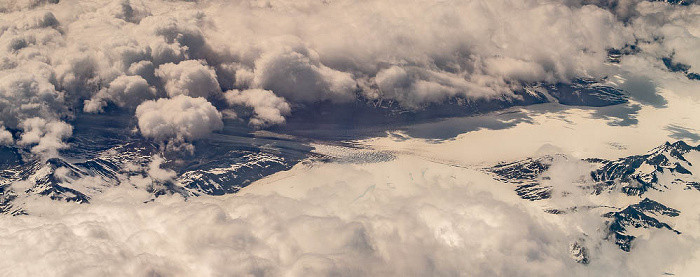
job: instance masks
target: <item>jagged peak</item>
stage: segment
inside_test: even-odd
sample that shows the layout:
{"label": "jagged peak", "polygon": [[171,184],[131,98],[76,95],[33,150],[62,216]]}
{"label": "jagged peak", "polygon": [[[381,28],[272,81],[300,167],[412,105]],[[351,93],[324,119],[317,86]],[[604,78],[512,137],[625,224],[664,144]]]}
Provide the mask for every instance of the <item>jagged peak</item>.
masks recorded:
{"label": "jagged peak", "polygon": [[[700,151],[700,145],[694,147],[688,144],[684,140],[680,140],[672,143],[668,141],[661,145],[654,148],[646,153],[646,155],[656,155],[664,153],[668,153],[672,155],[672,156],[676,156],[684,154],[694,150],[695,151]],[[676,157],[682,160],[685,160],[680,157]]]}
{"label": "jagged peak", "polygon": [[70,166],[70,164],[64,160],[60,158],[51,158],[47,160],[46,161],[44,164],[56,168],[61,167]]}
{"label": "jagged peak", "polygon": [[630,206],[640,210],[647,211],[668,216],[675,217],[679,215],[680,211],[669,207],[656,201],[652,200],[647,197],[638,203],[634,205]]}

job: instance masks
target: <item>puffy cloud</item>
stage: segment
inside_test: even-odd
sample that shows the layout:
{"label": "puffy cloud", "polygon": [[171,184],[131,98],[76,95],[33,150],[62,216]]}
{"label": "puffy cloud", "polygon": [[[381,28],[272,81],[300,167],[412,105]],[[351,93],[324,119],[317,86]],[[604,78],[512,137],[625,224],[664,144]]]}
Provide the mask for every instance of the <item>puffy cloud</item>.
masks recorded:
{"label": "puffy cloud", "polygon": [[49,11],[42,11],[41,10],[37,11],[27,12],[22,18],[22,19],[15,22],[15,27],[20,29],[27,30],[47,28],[47,27],[54,28],[58,27],[60,24],[53,13]]}
{"label": "puffy cloud", "polygon": [[159,141],[165,141],[170,139],[191,141],[208,136],[212,132],[223,128],[223,123],[221,119],[221,114],[213,105],[203,98],[194,98],[184,95],[180,95],[169,99],[167,98],[145,101],[136,108],[136,116],[138,120],[138,126],[143,136]]}
{"label": "puffy cloud", "polygon": [[622,18],[626,19],[636,14],[635,6],[639,3],[647,0],[573,0],[569,1],[572,4],[591,5],[595,5],[601,7],[609,9]]}
{"label": "puffy cloud", "polygon": [[98,73],[99,66],[98,62],[101,61],[93,56],[90,50],[77,48],[78,49],[63,49],[58,53],[63,52],[61,56],[54,60],[52,66],[55,72],[56,77],[56,88],[67,92],[68,100],[72,100],[89,97],[99,90],[101,78]]}
{"label": "puffy cloud", "polygon": [[195,97],[207,97],[221,93],[221,89],[217,80],[215,71],[210,67],[200,61],[194,60],[187,60],[177,64],[169,63],[159,66],[155,75],[162,79],[165,84],[165,89],[169,96],[185,95]]}
{"label": "puffy cloud", "polygon": [[[0,22],[0,69],[32,73],[30,64],[42,63],[51,74],[41,77],[65,95],[65,109],[96,111],[110,101],[106,91],[119,76],[140,75],[152,87],[171,96],[183,94],[195,97],[211,97],[222,90],[266,89],[292,103],[310,103],[320,101],[351,102],[359,95],[365,98],[394,100],[405,108],[419,108],[429,103],[438,103],[452,97],[506,99],[525,82],[564,82],[579,77],[604,77],[618,73],[619,68],[607,63],[607,50],[635,43],[638,37],[649,44],[637,49],[654,58],[673,56],[675,62],[697,67],[695,17],[697,5],[679,6],[635,0],[623,1],[528,0],[522,1],[449,0],[438,3],[422,0],[409,5],[392,1],[268,1],[206,1],[118,0],[102,2],[81,1],[79,7],[62,2],[32,10],[36,6],[54,1],[12,1]],[[626,22],[618,21],[624,15]]]}
{"label": "puffy cloud", "polygon": [[0,77],[0,118],[8,128],[17,128],[23,120],[35,117],[40,117],[46,119],[57,119],[66,112],[63,103],[64,98],[63,93],[57,91],[54,86],[47,80],[49,76],[42,76],[42,68],[38,67],[32,72],[13,72]]}
{"label": "puffy cloud", "polygon": [[14,140],[13,139],[12,133],[6,130],[6,128],[0,124],[0,145],[10,145],[12,144]]}
{"label": "puffy cloud", "polygon": [[311,50],[302,48],[293,50],[287,49],[266,54],[256,61],[254,81],[255,86],[263,89],[270,90],[287,99],[297,102],[314,102],[328,100],[335,102],[347,102],[355,99],[354,92],[356,88],[355,82],[350,74],[332,69],[321,64],[317,54]]}
{"label": "puffy cloud", "polygon": [[148,176],[154,180],[162,182],[167,181],[174,179],[178,175],[174,171],[167,169],[160,168],[165,160],[162,156],[154,156],[152,160],[148,165]]}
{"label": "puffy cloud", "polygon": [[[376,75],[375,80],[380,93],[377,97],[383,97],[398,100],[403,106],[416,108],[428,103],[438,103],[452,97],[459,95],[476,99],[500,94],[482,88],[465,80],[458,75],[447,73],[442,73],[411,67],[405,68],[395,66],[381,71]],[[500,92],[506,95],[509,91]]]}
{"label": "puffy cloud", "polygon": [[250,120],[250,124],[257,127],[262,127],[277,124],[283,124],[285,120],[284,116],[290,114],[291,110],[290,105],[286,102],[284,98],[278,97],[271,91],[256,89],[242,91],[234,90],[226,92],[224,96],[227,102],[231,105],[240,105],[252,108],[254,113],[253,117]]}
{"label": "puffy cloud", "polygon": [[205,19],[205,14],[198,10],[193,9],[191,10],[184,10],[177,12],[145,17],[138,27],[139,31],[152,36],[148,40],[152,49],[154,50],[153,55],[154,61],[158,64],[170,62],[175,63],[188,59],[204,59],[210,50],[204,35],[200,27]]}
{"label": "puffy cloud", "polygon": [[59,2],[59,0],[15,0],[11,1],[5,1],[0,4],[0,12],[4,13],[23,10],[37,7],[42,5],[49,4],[55,4]]}
{"label": "puffy cloud", "polygon": [[84,111],[89,112],[97,112],[102,111],[109,101],[120,107],[125,107],[134,108],[145,100],[153,99],[156,95],[156,91],[155,88],[151,87],[146,80],[139,76],[130,76],[122,75],[110,83],[108,88],[103,89],[89,100],[85,100]]}
{"label": "puffy cloud", "polygon": [[121,0],[117,1],[113,1],[108,5],[105,8],[113,17],[125,20],[125,21],[133,23],[139,23],[141,19],[151,15],[149,10],[144,6],[142,1]]}
{"label": "puffy cloud", "polygon": [[700,5],[693,5],[683,8],[678,8],[661,3],[641,3],[636,7],[640,15],[633,19],[635,34],[641,41],[640,46],[644,51],[641,56],[651,56],[650,58],[658,60],[662,58],[672,58],[674,63],[681,63],[690,67],[690,71],[700,74],[700,58],[697,52],[700,46]]}
{"label": "puffy cloud", "polygon": [[68,147],[62,140],[72,135],[73,127],[65,122],[57,121],[48,121],[42,118],[35,117],[24,120],[18,126],[24,130],[20,138],[17,142],[20,145],[28,146],[32,145],[31,150],[32,153],[39,154],[45,157],[53,157],[58,155],[57,150]]}
{"label": "puffy cloud", "polygon": [[[226,30],[216,29],[217,36],[208,36],[213,49],[227,49],[243,67],[235,71],[236,83],[241,90],[252,87],[270,90],[291,102],[310,102],[323,100],[350,101],[355,91],[371,99],[392,99],[405,106],[413,108],[455,96],[470,98],[507,98],[520,84],[538,81],[557,82],[579,77],[603,77],[615,70],[606,63],[607,49],[621,47],[634,41],[629,29],[607,10],[573,3],[566,5],[560,1],[475,1],[418,2],[408,5],[391,2],[368,2],[336,1],[323,4],[312,1],[297,2],[283,1],[258,2],[236,5],[221,4],[215,1],[205,11],[212,26],[227,26]],[[396,86],[384,93],[375,80],[396,68],[408,71],[408,86]],[[239,17],[224,16],[232,11],[241,12]]]}

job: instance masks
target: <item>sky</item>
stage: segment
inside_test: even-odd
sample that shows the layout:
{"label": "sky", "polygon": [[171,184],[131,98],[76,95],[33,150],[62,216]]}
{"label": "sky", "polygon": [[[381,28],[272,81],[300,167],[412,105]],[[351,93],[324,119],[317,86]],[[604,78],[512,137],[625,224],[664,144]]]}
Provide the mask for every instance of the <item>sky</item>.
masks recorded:
{"label": "sky", "polygon": [[[700,270],[700,212],[697,192],[671,188],[667,194],[654,195],[684,212],[674,223],[683,235],[660,231],[643,233],[629,254],[606,240],[599,214],[552,215],[542,212],[547,205],[634,204],[640,199],[614,195],[569,197],[544,203],[522,201],[508,184],[495,180],[481,169],[486,166],[538,155],[562,153],[574,158],[616,158],[641,154],[667,141],[683,140],[695,146],[700,142],[700,81],[693,79],[700,71],[700,6],[637,0],[264,0],[11,0],[0,3],[0,146],[20,150],[27,159],[48,160],[73,147],[70,140],[82,115],[122,114],[128,120],[130,133],[158,145],[159,151],[192,153],[212,136],[234,125],[245,129],[252,136],[284,129],[291,119],[322,104],[332,107],[355,104],[378,107],[388,103],[403,113],[415,113],[459,99],[469,102],[490,101],[519,102],[525,88],[588,79],[625,91],[627,103],[605,107],[566,106],[556,103],[512,107],[476,116],[426,120],[342,142],[282,134],[278,137],[310,143],[314,155],[289,169],[258,180],[234,195],[185,197],[175,193],[155,197],[145,189],[151,184],[172,182],[176,176],[162,156],[153,156],[150,165],[133,165],[121,178],[121,186],[102,184],[100,178],[61,176],[59,182],[91,189],[90,204],[68,203],[31,195],[21,200],[28,215],[0,217],[0,276],[564,276],[662,276],[665,272],[687,277]],[[576,181],[587,172],[586,164],[564,161],[550,172],[564,191],[577,195]],[[580,240],[592,251],[592,262],[583,266],[570,257],[570,246]],[[619,61],[610,61],[610,50],[620,51]],[[10,184],[16,190],[26,189],[27,181]]]}

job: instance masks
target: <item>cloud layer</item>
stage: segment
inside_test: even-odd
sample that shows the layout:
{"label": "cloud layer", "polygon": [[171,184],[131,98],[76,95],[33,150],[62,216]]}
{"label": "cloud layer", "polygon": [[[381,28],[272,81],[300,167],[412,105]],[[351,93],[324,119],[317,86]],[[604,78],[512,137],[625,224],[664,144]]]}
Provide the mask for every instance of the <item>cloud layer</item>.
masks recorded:
{"label": "cloud layer", "polygon": [[[254,185],[240,194],[221,197],[197,197],[185,201],[178,196],[163,196],[148,202],[151,195],[128,185],[114,188],[92,198],[89,206],[33,198],[27,207],[30,216],[0,217],[0,243],[5,251],[0,252],[0,268],[14,276],[48,275],[55,276],[118,275],[147,276],[217,276],[221,274],[268,276],[438,276],[468,274],[472,276],[599,276],[614,272],[619,276],[659,276],[673,265],[680,265],[698,249],[691,239],[658,232],[640,240],[634,252],[624,253],[608,242],[600,243],[599,216],[586,217],[585,213],[569,216],[544,214],[538,206],[523,206],[510,187],[472,170],[437,164],[406,157],[392,161],[372,164],[317,164],[310,168],[302,166],[269,181]],[[569,257],[570,244],[583,237],[592,254],[590,264],[582,266]],[[134,186],[150,182],[149,177],[131,176]],[[173,175],[166,173],[156,174],[165,179]]]}

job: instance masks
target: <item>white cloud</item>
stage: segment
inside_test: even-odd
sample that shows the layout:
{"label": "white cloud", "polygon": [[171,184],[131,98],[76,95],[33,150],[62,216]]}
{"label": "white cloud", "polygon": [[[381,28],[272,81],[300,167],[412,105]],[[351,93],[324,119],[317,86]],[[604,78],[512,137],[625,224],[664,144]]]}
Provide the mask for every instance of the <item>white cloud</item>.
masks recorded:
{"label": "white cloud", "polygon": [[134,108],[145,100],[153,99],[156,95],[156,90],[148,84],[146,80],[139,76],[130,76],[122,75],[110,83],[108,88],[103,89],[89,100],[85,100],[84,111],[89,112],[100,112],[107,105],[107,101],[111,102],[120,107]]}
{"label": "white cloud", "polygon": [[252,108],[254,114],[250,120],[250,124],[257,127],[262,127],[270,125],[282,124],[286,121],[284,116],[290,114],[291,110],[290,105],[286,102],[284,98],[278,97],[271,91],[256,89],[241,91],[235,90],[227,91],[224,95],[227,102],[231,105],[240,105]]}
{"label": "white cloud", "polygon": [[[464,96],[476,99],[511,93],[510,91],[502,91],[498,92],[480,87],[463,79],[458,75],[447,73],[428,71],[418,68],[413,67],[405,68],[395,66],[381,71],[376,76],[375,81],[379,90],[379,96],[397,100],[404,106],[415,108],[428,103],[439,103],[455,96]],[[493,80],[482,80],[488,82]]]}
{"label": "white cloud", "polygon": [[11,145],[14,141],[12,134],[8,131],[6,129],[1,123],[0,125],[0,145]]}
{"label": "white cloud", "polygon": [[136,0],[116,0],[118,1],[113,1],[108,5],[105,8],[113,17],[125,20],[125,21],[133,23],[139,23],[142,18],[152,15],[144,5],[142,1]]}
{"label": "white cloud", "polygon": [[193,60],[187,60],[177,64],[169,63],[159,66],[155,75],[162,79],[165,84],[165,90],[171,98],[178,95],[185,95],[193,97],[207,97],[221,93],[221,89],[217,80],[215,71],[201,61]]}
{"label": "white cloud", "polygon": [[23,10],[37,7],[48,4],[55,4],[59,2],[59,0],[15,0],[11,1],[5,1],[0,4],[0,12],[8,12],[19,11]]}
{"label": "white cloud", "polygon": [[683,9],[676,9],[663,3],[641,3],[637,6],[640,16],[633,19],[635,34],[639,39],[643,41],[640,46],[652,58],[657,60],[663,57],[672,57],[675,62],[679,62],[691,66],[691,71],[700,73],[700,57],[698,57],[697,52],[700,47],[700,5],[691,5]]}
{"label": "white cloud", "polygon": [[161,182],[172,180],[176,177],[177,173],[171,170],[161,168],[161,166],[165,160],[162,156],[154,156],[152,160],[148,166],[148,177]]}
{"label": "white cloud", "polygon": [[0,77],[0,119],[8,128],[17,128],[23,120],[34,117],[40,117],[46,119],[56,119],[65,113],[63,102],[63,93],[57,91],[51,83],[42,74],[43,67],[35,67],[34,72],[18,71],[11,71],[6,75]]}
{"label": "white cloud", "polygon": [[176,12],[166,12],[159,15],[145,17],[138,27],[139,31],[143,33],[147,36],[151,47],[154,51],[153,55],[154,61],[158,64],[170,62],[175,63],[188,59],[204,59],[210,51],[203,33],[200,27],[206,22],[206,14],[194,7],[178,7],[179,3],[175,3],[175,7],[180,10]]}
{"label": "white cloud", "polygon": [[[221,197],[205,196],[184,200],[178,195],[166,195],[149,202],[151,195],[126,185],[109,189],[105,193],[92,197],[89,205],[32,199],[27,208],[28,216],[0,217],[0,243],[6,246],[0,254],[0,268],[14,276],[46,275],[51,276],[106,275],[217,276],[221,274],[275,276],[325,276],[337,274],[345,276],[429,276],[469,274],[475,276],[599,276],[614,272],[618,276],[659,276],[672,265],[693,264],[686,254],[698,249],[694,240],[661,232],[639,240],[638,251],[624,253],[608,242],[596,243],[602,235],[599,218],[568,218],[564,215],[545,215],[539,207],[523,205],[508,186],[472,170],[427,162],[404,156],[390,162],[360,165],[346,164],[315,164],[311,167],[299,166],[290,172],[252,186],[240,194]],[[591,256],[590,264],[582,265],[569,258],[569,244],[579,238],[582,230],[587,232]]]}
{"label": "white cloud", "polygon": [[45,157],[54,157],[58,155],[57,150],[68,147],[62,140],[72,135],[73,127],[65,122],[57,121],[48,121],[42,118],[34,117],[22,121],[18,126],[23,129],[20,139],[16,142],[20,145],[24,145],[28,146],[32,145],[31,150],[32,153],[39,154]]}
{"label": "white cloud", "polygon": [[222,129],[223,123],[221,119],[221,115],[213,105],[203,98],[194,98],[184,95],[180,95],[169,99],[165,98],[156,101],[152,100],[146,101],[139,105],[136,109],[136,116],[138,120],[139,129],[143,136],[159,141],[165,141],[170,139],[191,141],[208,136],[211,132]]}
{"label": "white cloud", "polygon": [[254,82],[256,87],[273,91],[278,95],[297,102],[314,102],[328,100],[335,102],[348,102],[355,98],[354,91],[356,86],[350,74],[331,69],[321,64],[318,55],[309,49],[299,48],[297,49],[286,49],[265,54],[256,61]]}
{"label": "white cloud", "polygon": [[[200,1],[122,0],[103,2],[82,1],[74,6],[64,1],[46,6],[47,1],[12,1],[0,22],[0,68],[14,72],[34,72],[40,63],[44,70],[40,82],[52,84],[65,98],[65,109],[95,111],[105,105],[106,98],[98,95],[120,76],[139,75],[158,90],[171,96],[183,94],[195,97],[209,97],[225,90],[265,89],[293,104],[321,101],[352,102],[358,93],[370,99],[389,99],[411,109],[457,96],[469,98],[508,98],[524,82],[557,82],[579,77],[604,77],[617,73],[619,68],[606,63],[607,48],[620,48],[641,38],[643,54],[655,59],[673,55],[675,61],[698,67],[696,24],[697,5],[682,7],[636,0],[624,1],[519,1],[451,0],[438,3],[422,0],[409,5],[393,1],[265,1],[234,2],[217,0]],[[5,118],[6,124],[12,127],[12,119]],[[630,18],[627,25],[617,19]]]}
{"label": "white cloud", "polygon": [[[270,1],[268,7],[259,3],[249,6],[227,5],[214,2],[206,12],[214,26],[237,26],[226,30],[217,29],[218,36],[210,36],[213,49],[230,49],[249,70],[239,70],[244,80],[250,78],[249,72],[255,72],[256,87],[270,90],[292,102],[334,98],[328,95],[315,93],[326,78],[321,78],[314,68],[327,68],[352,78],[366,96],[393,99],[408,107],[415,107],[427,102],[437,102],[456,95],[462,95],[472,98],[509,96],[514,83],[538,81],[566,81],[578,76],[603,77],[613,69],[605,64],[607,49],[622,46],[633,41],[628,29],[609,12],[592,6],[567,6],[558,1],[448,1],[444,2],[420,1],[407,5],[391,2],[364,2],[336,1],[323,4],[315,2]],[[377,91],[373,78],[395,67],[410,71],[408,82],[413,85],[384,93]],[[343,94],[350,98],[355,86],[347,81]],[[223,11],[242,11],[242,16],[233,18],[224,16]],[[230,44],[230,37],[251,42]],[[274,72],[266,72],[273,63]]]}

